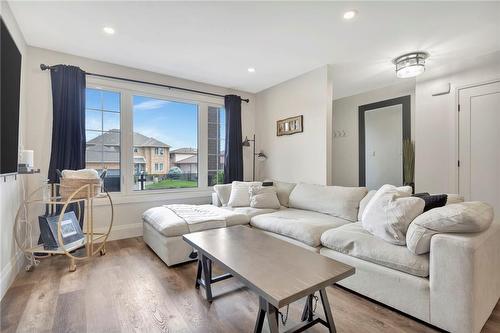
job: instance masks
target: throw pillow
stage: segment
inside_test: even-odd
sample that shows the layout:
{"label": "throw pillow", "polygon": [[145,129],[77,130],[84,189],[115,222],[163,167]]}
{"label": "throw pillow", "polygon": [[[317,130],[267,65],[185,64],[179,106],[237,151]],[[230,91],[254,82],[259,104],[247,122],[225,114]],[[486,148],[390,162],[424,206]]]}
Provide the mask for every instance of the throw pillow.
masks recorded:
{"label": "throw pillow", "polygon": [[296,185],[295,183],[290,183],[279,181],[271,180],[267,180],[267,179],[263,182],[267,183],[268,182],[272,182],[274,187],[276,190],[277,195],[281,205],[287,207],[289,207],[289,200],[290,194]]}
{"label": "throw pillow", "polygon": [[231,192],[232,184],[217,184],[219,185],[214,185],[214,190],[216,193],[222,205],[227,207]]}
{"label": "throw pillow", "polygon": [[270,187],[252,186],[250,189],[250,206],[254,208],[280,209],[280,203],[278,199],[276,191],[274,187]]}
{"label": "throw pillow", "polygon": [[480,232],[486,230],[491,224],[493,220],[493,208],[484,202],[467,202],[448,205],[431,210],[417,217],[412,223],[409,228],[406,236],[407,246],[410,251],[416,254],[422,254],[430,251],[430,242],[433,235],[440,233],[467,233]]}
{"label": "throw pillow", "polygon": [[418,193],[413,195],[414,197],[418,197],[424,200],[425,202],[424,212],[425,212],[431,209],[441,207],[446,205],[448,196],[447,194],[431,195],[428,193]]}
{"label": "throw pillow", "polygon": [[406,245],[406,232],[413,219],[422,213],[426,202],[419,198],[413,197],[406,191],[402,191],[392,185],[383,185],[375,194],[366,207],[362,216],[362,227],[372,234],[388,242],[398,245]]}
{"label": "throw pillow", "polygon": [[261,182],[250,182],[232,181],[231,192],[228,203],[227,205],[231,207],[250,207],[250,195],[249,191],[251,186],[256,185],[261,185]]}
{"label": "throw pillow", "polygon": [[[366,207],[377,191],[378,190],[370,190],[364,198],[360,201],[359,208],[358,217],[358,221],[362,221],[362,215]],[[412,187],[408,186],[400,186],[402,187],[397,187],[398,190],[406,193],[411,194],[412,192]]]}

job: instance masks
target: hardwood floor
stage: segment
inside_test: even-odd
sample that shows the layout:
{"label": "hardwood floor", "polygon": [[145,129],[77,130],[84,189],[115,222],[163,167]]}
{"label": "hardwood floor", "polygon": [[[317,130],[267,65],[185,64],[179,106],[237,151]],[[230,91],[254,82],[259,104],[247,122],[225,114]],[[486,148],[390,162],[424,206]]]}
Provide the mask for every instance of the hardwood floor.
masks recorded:
{"label": "hardwood floor", "polygon": [[[72,273],[67,271],[68,260],[64,257],[54,257],[43,260],[33,272],[21,272],[1,302],[1,332],[247,332],[252,332],[258,308],[258,298],[234,278],[214,285],[215,300],[211,305],[204,300],[203,288],[197,291],[194,287],[196,264],[191,263],[168,268],[145,244],[140,237],[107,243],[107,255],[82,263],[78,263],[77,271]],[[338,332],[437,332],[434,328],[338,287],[327,288]],[[500,332],[500,304],[498,304],[484,329],[485,333]],[[303,300],[290,307],[288,327],[298,322],[303,305]],[[326,332],[322,326],[315,326],[308,332]],[[316,310],[322,314],[321,304]]]}

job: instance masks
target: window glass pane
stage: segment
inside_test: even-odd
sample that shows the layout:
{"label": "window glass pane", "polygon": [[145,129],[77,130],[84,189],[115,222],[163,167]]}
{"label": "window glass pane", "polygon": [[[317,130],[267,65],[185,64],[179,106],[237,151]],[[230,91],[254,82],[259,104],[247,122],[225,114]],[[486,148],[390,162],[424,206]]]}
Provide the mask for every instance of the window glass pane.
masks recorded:
{"label": "window glass pane", "polygon": [[133,96],[133,146],[138,151],[134,153],[134,190],[147,190],[181,188],[198,187],[198,153],[197,149],[198,135],[198,104],[171,101],[141,96]]}
{"label": "window glass pane", "polygon": [[86,89],[86,108],[100,110],[102,105],[101,96],[102,95],[100,90],[94,89]]}
{"label": "window glass pane", "polygon": [[108,112],[103,112],[103,130],[108,131],[119,131],[120,127],[120,113]]}
{"label": "window glass pane", "polygon": [[215,107],[209,106],[208,109],[208,182],[209,186],[215,185],[223,182],[223,174],[224,160],[223,156],[225,147],[225,109],[221,107]]}
{"label": "window glass pane", "polygon": [[120,95],[116,93],[112,92],[103,91],[102,94],[102,100],[103,110],[116,112],[120,112]]}
{"label": "window glass pane", "polygon": [[[114,109],[120,110],[120,94],[115,92],[86,88],[86,104],[87,108],[86,113],[86,168],[94,169],[101,173],[106,168],[108,171],[104,180],[104,185],[107,191],[120,191],[121,178],[120,159],[120,121],[119,114],[107,112],[103,109],[104,96],[118,102]],[[113,132],[107,131],[113,128]]]}
{"label": "window glass pane", "polygon": [[85,126],[87,130],[91,129],[92,130],[101,130],[102,128],[102,112],[100,111],[93,110],[89,109],[86,109],[86,116],[85,121],[86,125]]}

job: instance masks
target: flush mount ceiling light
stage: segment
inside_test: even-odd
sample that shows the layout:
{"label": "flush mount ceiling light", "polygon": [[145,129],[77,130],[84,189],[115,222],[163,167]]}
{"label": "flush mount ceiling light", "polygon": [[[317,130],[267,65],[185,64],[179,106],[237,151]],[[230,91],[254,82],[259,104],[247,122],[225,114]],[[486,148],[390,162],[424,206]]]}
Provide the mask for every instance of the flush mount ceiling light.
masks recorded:
{"label": "flush mount ceiling light", "polygon": [[247,69],[249,73],[254,73],[255,72],[255,68],[251,67]]}
{"label": "flush mount ceiling light", "polygon": [[103,28],[103,32],[104,32],[109,35],[113,35],[115,32],[115,31],[112,27],[108,26],[106,26]]}
{"label": "flush mount ceiling light", "polygon": [[413,52],[406,54],[402,55],[393,60],[393,62],[396,66],[396,74],[398,78],[409,78],[414,77],[421,74],[425,71],[425,61],[429,56],[429,54],[425,52]]}
{"label": "flush mount ceiling light", "polygon": [[352,19],[357,15],[357,11],[355,10],[348,10],[350,11],[345,12],[343,16],[344,19],[348,20]]}

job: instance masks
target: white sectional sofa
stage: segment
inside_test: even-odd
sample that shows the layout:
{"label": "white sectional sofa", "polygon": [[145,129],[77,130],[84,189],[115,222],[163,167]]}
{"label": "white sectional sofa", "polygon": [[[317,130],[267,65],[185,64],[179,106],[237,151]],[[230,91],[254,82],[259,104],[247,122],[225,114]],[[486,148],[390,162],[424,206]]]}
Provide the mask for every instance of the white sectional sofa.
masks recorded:
{"label": "white sectional sofa", "polygon": [[[346,188],[274,182],[281,205],[281,209],[260,209],[248,207],[231,208],[226,206],[231,192],[231,185],[216,185],[212,203],[231,213],[225,223],[208,223],[197,226],[197,230],[246,224],[280,238],[352,266],[356,267],[356,274],[340,282],[340,285],[450,332],[479,332],[490,315],[500,296],[500,223],[494,223],[484,232],[463,234],[437,234],[432,237],[430,253],[415,256],[406,246],[394,245],[374,236],[366,231],[358,220],[370,197],[364,188]],[[195,259],[192,249],[182,241],[182,234],[192,232],[178,216],[173,216],[157,207],[153,213],[149,211],[144,214],[144,240],[167,264],[171,265]]]}

